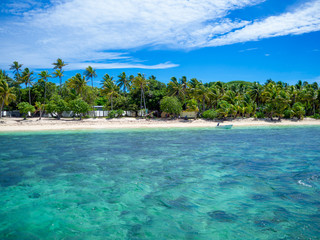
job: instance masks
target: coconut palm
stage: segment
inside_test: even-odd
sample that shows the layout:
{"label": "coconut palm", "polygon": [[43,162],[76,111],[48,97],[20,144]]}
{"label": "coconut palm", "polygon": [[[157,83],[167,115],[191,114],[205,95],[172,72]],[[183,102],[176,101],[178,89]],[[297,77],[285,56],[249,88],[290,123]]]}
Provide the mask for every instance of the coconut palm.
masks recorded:
{"label": "coconut palm", "polygon": [[140,90],[141,94],[140,107],[142,110],[144,107],[146,113],[147,109],[146,111],[145,93],[145,89],[147,88],[148,84],[147,80],[145,78],[143,74],[138,73],[138,76],[135,77],[133,81],[132,86],[134,90]]}
{"label": "coconut palm", "polygon": [[64,75],[63,76],[64,72],[64,71],[59,70],[61,69],[56,69],[53,73],[53,77],[55,78],[59,77],[60,81],[59,93],[61,96],[61,91],[62,87],[61,84],[61,80]]}
{"label": "coconut palm", "polygon": [[29,70],[29,68],[25,68],[22,73],[21,76],[21,83],[24,83],[27,89],[29,87],[29,103],[31,106],[31,88],[32,82],[35,78],[33,76],[34,72]]}
{"label": "coconut palm", "polygon": [[3,79],[3,75],[0,75],[0,118],[2,118],[2,112],[4,105],[8,105],[9,104],[16,99],[16,96],[14,94],[14,88],[12,87],[10,88],[7,82]]}
{"label": "coconut palm", "polygon": [[126,72],[123,72],[119,75],[118,75],[117,86],[121,89],[122,87],[122,89],[126,96],[127,91],[130,89],[131,82],[131,79],[130,78],[128,79],[125,73]]}
{"label": "coconut palm", "polygon": [[[96,70],[97,69],[94,69],[90,66],[88,66],[85,71],[84,74],[87,78],[88,79],[90,78],[91,79],[92,87],[92,93],[94,93],[93,88],[93,78],[96,78],[97,77]],[[93,102],[93,106],[92,106],[94,114],[94,117],[97,117],[95,116],[94,105],[94,100]]]}
{"label": "coconut palm", "polygon": [[185,102],[185,100],[187,92],[187,86],[188,88],[186,77],[184,77],[178,81],[176,77],[172,77],[170,80],[170,82],[168,84],[168,88],[169,96],[175,96],[179,98],[182,102]]}
{"label": "coconut palm", "polygon": [[93,78],[96,78],[97,77],[96,70],[97,69],[94,69],[90,66],[88,66],[85,71],[84,74],[87,78],[87,79],[91,79],[92,87],[93,90]]}
{"label": "coconut palm", "polygon": [[20,78],[20,72],[23,65],[24,64],[20,64],[16,61],[14,61],[13,64],[10,65],[10,70],[13,70],[14,75],[15,73],[16,83],[17,88],[18,86],[19,92],[19,98],[20,100],[18,101],[21,101],[21,96],[20,83],[21,85]]}
{"label": "coconut palm", "polygon": [[248,95],[249,93],[249,95],[257,104],[259,107],[261,100],[261,96],[263,89],[263,88],[259,83],[255,82],[253,84],[249,86]]}
{"label": "coconut palm", "polygon": [[206,88],[201,82],[200,84],[196,85],[196,87],[193,91],[193,97],[200,103],[202,103],[202,112],[206,111],[205,110],[206,103],[208,103],[210,99],[210,90],[207,86]]}
{"label": "coconut palm", "polygon": [[61,95],[62,81],[63,73],[62,69],[65,65],[66,66],[68,65],[63,61],[61,60],[63,59],[58,58],[54,64],[53,62],[54,68],[52,69],[59,70],[59,74],[55,77],[59,77],[60,83],[60,93]]}
{"label": "coconut palm", "polygon": [[80,75],[82,74],[78,73],[77,74],[69,79],[68,78],[67,85],[67,86],[75,90],[78,95],[80,94],[81,98],[83,98],[83,94],[84,90],[87,85],[87,81],[85,77]]}
{"label": "coconut palm", "polygon": [[111,104],[111,110],[113,110],[113,99],[119,96],[119,89],[120,89],[115,83],[113,79],[113,77],[111,77],[107,74],[104,75],[102,83],[103,85],[101,92],[104,95],[110,100]]}
{"label": "coconut palm", "polygon": [[40,80],[43,80],[45,83],[44,99],[44,105],[46,102],[46,86],[48,79],[48,78],[52,78],[52,75],[49,74],[48,71],[43,71],[37,75],[41,76],[40,77]]}

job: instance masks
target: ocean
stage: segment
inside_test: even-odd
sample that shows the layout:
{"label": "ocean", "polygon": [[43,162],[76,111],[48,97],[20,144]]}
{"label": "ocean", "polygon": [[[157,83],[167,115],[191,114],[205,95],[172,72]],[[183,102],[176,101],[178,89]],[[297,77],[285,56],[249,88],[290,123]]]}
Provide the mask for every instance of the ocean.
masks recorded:
{"label": "ocean", "polygon": [[4,133],[0,133],[0,239],[141,239],[320,239],[320,127],[264,127],[236,128],[229,130],[221,130],[212,128],[145,130],[141,129],[125,130],[110,130]]}

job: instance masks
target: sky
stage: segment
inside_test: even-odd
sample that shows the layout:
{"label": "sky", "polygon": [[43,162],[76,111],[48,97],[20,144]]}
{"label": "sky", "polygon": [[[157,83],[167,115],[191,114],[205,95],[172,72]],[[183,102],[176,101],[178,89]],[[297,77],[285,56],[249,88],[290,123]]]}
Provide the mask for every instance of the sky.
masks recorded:
{"label": "sky", "polygon": [[[65,69],[64,81],[77,73],[83,73],[85,69],[89,65],[96,69],[98,76],[95,80],[95,85],[99,86],[102,76],[107,73],[115,78],[122,72],[133,74],[142,73],[147,76],[154,75],[159,80],[166,83],[174,76],[178,78],[186,75],[188,79],[196,78],[204,83],[212,81],[221,81],[225,82],[239,80],[264,83],[268,79],[294,84],[299,80],[320,83],[320,0],[170,0],[0,0],[0,68],[10,73],[9,68],[13,61],[17,61],[37,73],[43,70],[52,71],[52,64],[58,57],[68,64]],[[53,79],[54,83],[59,79]]]}

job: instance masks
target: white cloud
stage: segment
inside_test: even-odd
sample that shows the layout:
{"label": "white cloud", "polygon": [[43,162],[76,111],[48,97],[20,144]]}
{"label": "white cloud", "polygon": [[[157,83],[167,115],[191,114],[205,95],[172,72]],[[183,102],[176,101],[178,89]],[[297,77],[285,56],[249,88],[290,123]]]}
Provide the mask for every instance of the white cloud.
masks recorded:
{"label": "white cloud", "polygon": [[[248,22],[239,20],[234,22],[224,18],[230,11],[266,1],[264,0],[130,0],[121,0],[117,1],[111,0],[66,0],[62,1],[50,0],[55,4],[41,9],[37,8],[31,11],[26,11],[20,20],[15,19],[5,24],[8,35],[0,37],[0,42],[4,43],[0,47],[0,52],[5,53],[0,56],[0,65],[17,60],[30,65],[45,67],[59,57],[68,62],[75,62],[116,60],[104,55],[108,51],[117,51],[121,56],[121,52],[144,47],[189,48],[197,47],[204,44],[212,37],[227,33],[233,29],[245,26]],[[121,62],[120,58],[113,62]],[[171,64],[160,65],[170,67]],[[30,4],[30,0],[23,0]],[[134,63],[138,59],[131,59]],[[164,62],[169,60],[164,58]]]}
{"label": "white cloud", "polygon": [[129,0],[51,0],[50,8],[46,3],[26,11],[27,8],[38,1],[32,0],[11,0],[11,4],[17,4],[16,11],[25,6],[23,17],[16,17],[2,24],[2,32],[7,33],[0,36],[0,67],[5,66],[16,60],[36,68],[50,67],[52,62],[59,57],[75,68],[90,64],[100,68],[136,67],[140,68],[166,68],[178,66],[167,62],[169,59],[158,60],[165,64],[141,64],[139,59],[130,56],[130,52],[146,47],[155,48],[191,49],[212,46],[217,46],[262,39],[263,38],[316,31],[320,29],[320,11],[319,0],[310,2],[293,11],[261,20],[244,21],[239,19],[233,20],[226,18],[231,11],[264,2],[265,0]]}
{"label": "white cloud", "polygon": [[239,52],[243,52],[252,51],[258,50],[260,48],[249,48],[247,49],[239,50]]}
{"label": "white cloud", "polygon": [[301,34],[320,30],[320,1],[318,0],[306,3],[295,10],[294,11],[285,13],[278,16],[272,16],[267,18],[263,20],[256,21],[251,24],[249,24],[243,28],[214,39],[207,43],[207,46],[219,46],[243,42],[260,40],[260,39],[280,36],[291,35],[297,35]]}
{"label": "white cloud", "polygon": [[71,70],[84,69],[90,65],[91,66],[96,69],[131,69],[135,68],[148,69],[164,69],[169,68],[178,67],[179,65],[168,62],[154,65],[137,64],[131,63],[93,63],[87,62],[85,63],[70,63],[66,68],[67,70]]}

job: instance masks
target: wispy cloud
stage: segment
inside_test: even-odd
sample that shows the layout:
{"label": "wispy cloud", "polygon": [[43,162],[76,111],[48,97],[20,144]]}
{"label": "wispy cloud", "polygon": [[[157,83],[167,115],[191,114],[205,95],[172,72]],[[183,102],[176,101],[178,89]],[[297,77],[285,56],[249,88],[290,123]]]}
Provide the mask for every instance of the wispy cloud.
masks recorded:
{"label": "wispy cloud", "polygon": [[135,69],[133,68],[142,69],[165,69],[170,68],[177,67],[180,65],[167,62],[154,65],[137,64],[131,63],[93,63],[95,62],[90,63],[86,62],[87,63],[72,63],[67,66],[67,69],[70,70],[84,69],[89,65],[97,69]]}
{"label": "wispy cloud", "polygon": [[[121,57],[121,52],[144,47],[159,48],[177,48],[181,49],[194,48],[207,43],[209,39],[245,26],[249,22],[240,20],[232,21],[224,17],[232,10],[242,8],[263,2],[264,0],[178,0],[174,1],[168,0],[123,0],[119,1],[109,0],[73,0],[51,1],[51,7],[37,8],[24,12],[23,17],[15,18],[10,22],[6,22],[6,36],[0,36],[0,41],[4,44],[0,45],[0,52],[5,53],[0,56],[0,65],[16,60],[26,62],[30,65],[44,67],[52,63],[56,58],[60,57],[71,63],[87,62],[89,58],[93,62],[100,62],[112,60],[119,64],[122,60],[103,55],[111,51],[117,51]],[[21,4],[26,2],[24,6],[27,10],[31,0],[14,1],[20,4],[16,9],[22,9]],[[170,64],[158,65],[164,67],[177,66]],[[137,59],[133,59],[133,67],[135,64]],[[164,58],[164,62],[169,60]],[[145,67],[151,66],[146,64]]]}
{"label": "wispy cloud", "polygon": [[303,4],[293,11],[282,14],[278,16],[272,16],[267,18],[263,20],[257,20],[241,29],[235,31],[216,38],[207,43],[207,46],[218,46],[250,41],[254,41],[266,38],[289,35],[297,35],[301,34],[320,30],[320,1],[319,0],[313,1]]}
{"label": "wispy cloud", "polygon": [[0,35],[0,66],[4,66],[13,61],[18,60],[38,68],[51,66],[52,62],[59,57],[75,68],[81,68],[89,63],[97,68],[168,68],[177,66],[177,64],[166,62],[170,59],[159,60],[163,64],[139,63],[140,60],[130,56],[130,52],[144,47],[155,48],[191,49],[212,46],[218,46],[242,42],[258,40],[264,38],[293,34],[299,34],[320,30],[320,1],[311,1],[290,12],[260,20],[245,21],[240,19],[228,19],[228,14],[234,10],[262,3],[264,0],[154,0],[94,0],[51,0],[49,6],[47,1],[21,0],[10,0],[10,9],[19,13],[23,9],[23,15],[19,15],[2,24],[2,32],[7,33]]}
{"label": "wispy cloud", "polygon": [[251,51],[258,50],[258,48],[249,48],[247,49],[239,50],[239,52],[244,52]]}

